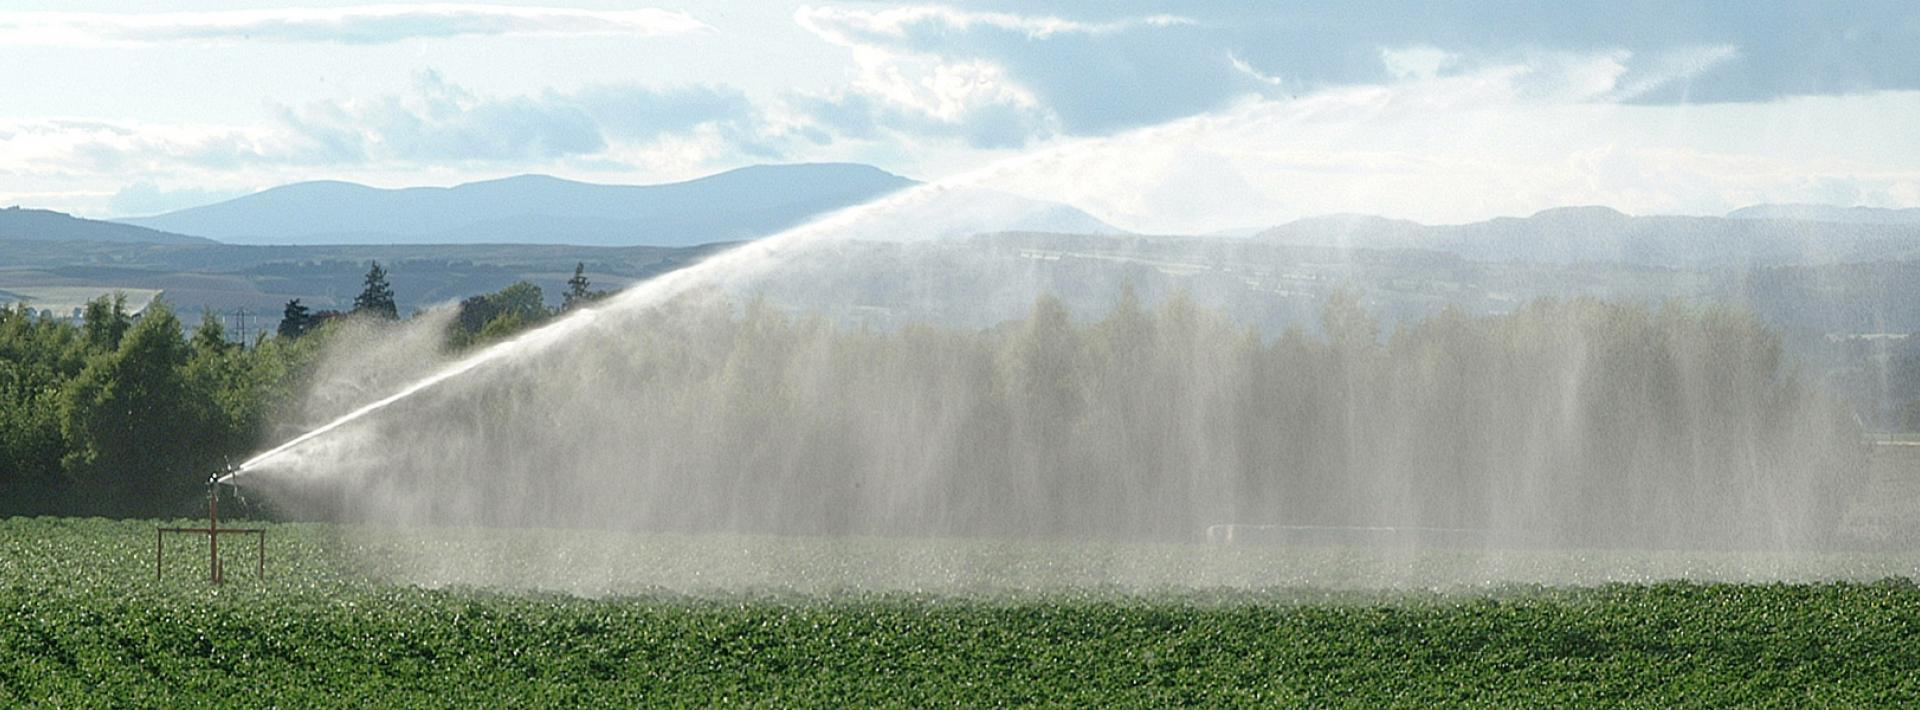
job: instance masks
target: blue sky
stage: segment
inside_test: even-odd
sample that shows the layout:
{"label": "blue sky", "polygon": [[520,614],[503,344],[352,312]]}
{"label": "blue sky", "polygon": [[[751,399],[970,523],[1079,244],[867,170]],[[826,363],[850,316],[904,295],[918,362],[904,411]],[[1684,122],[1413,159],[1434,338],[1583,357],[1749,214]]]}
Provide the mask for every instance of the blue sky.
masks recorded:
{"label": "blue sky", "polygon": [[346,179],[386,186],[444,184],[532,172],[621,184],[679,180],[756,162],[861,161],[924,180],[967,174],[1008,190],[1072,202],[1120,225],[1152,231],[1205,231],[1335,212],[1366,212],[1438,222],[1471,220],[1565,204],[1608,204],[1631,212],[1716,213],[1763,200],[1920,207],[1920,13],[1908,3],[1518,3],[965,2],[941,4],[739,2],[418,4],[173,2],[161,12],[145,1],[0,1],[0,201],[108,217],[166,211],[304,179]]}

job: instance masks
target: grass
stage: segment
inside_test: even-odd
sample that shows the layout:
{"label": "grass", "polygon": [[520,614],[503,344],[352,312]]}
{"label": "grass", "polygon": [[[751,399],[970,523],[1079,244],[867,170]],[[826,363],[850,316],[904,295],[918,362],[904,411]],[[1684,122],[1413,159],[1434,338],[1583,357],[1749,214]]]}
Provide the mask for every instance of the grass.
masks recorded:
{"label": "grass", "polygon": [[252,552],[244,542],[229,543],[234,582],[216,589],[204,583],[205,556],[170,557],[164,581],[152,579],[152,523],[59,519],[0,520],[0,703],[115,706],[278,705],[468,706],[585,704],[930,705],[938,704],[1229,705],[1633,704],[1637,705],[1910,704],[1920,700],[1920,589],[1908,582],[1773,584],[1614,584],[1576,588],[1505,587],[1471,593],[1320,591],[1292,589],[1146,593],[1067,587],[1013,595],[846,591],[797,595],[762,591],[689,595],[666,591],[592,599],[551,593],[422,588],[383,581],[404,558],[395,538],[370,541],[316,524],[272,526],[267,581],[247,580],[238,563]]}

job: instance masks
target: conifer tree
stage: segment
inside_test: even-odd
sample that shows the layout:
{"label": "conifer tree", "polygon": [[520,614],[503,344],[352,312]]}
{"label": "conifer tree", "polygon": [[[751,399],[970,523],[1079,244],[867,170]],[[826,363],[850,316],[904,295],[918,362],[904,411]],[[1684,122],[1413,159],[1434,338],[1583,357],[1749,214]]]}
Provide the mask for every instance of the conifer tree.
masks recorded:
{"label": "conifer tree", "polygon": [[397,308],[392,288],[388,282],[386,272],[375,260],[365,278],[363,292],[354,299],[353,314],[365,314],[389,320],[398,320]]}
{"label": "conifer tree", "polygon": [[228,344],[223,324],[220,318],[210,307],[203,310],[201,323],[195,330],[191,343],[192,351],[196,353],[218,353],[224,351]]}
{"label": "conifer tree", "polygon": [[288,302],[283,311],[283,318],[278,327],[277,333],[280,337],[292,339],[301,337],[312,328],[312,316],[309,308],[300,303],[300,299],[296,298]]}
{"label": "conifer tree", "polygon": [[566,282],[568,289],[563,296],[562,310],[570,310],[604,295],[590,290],[590,282],[584,273],[584,262],[579,262],[576,266],[573,276]]}

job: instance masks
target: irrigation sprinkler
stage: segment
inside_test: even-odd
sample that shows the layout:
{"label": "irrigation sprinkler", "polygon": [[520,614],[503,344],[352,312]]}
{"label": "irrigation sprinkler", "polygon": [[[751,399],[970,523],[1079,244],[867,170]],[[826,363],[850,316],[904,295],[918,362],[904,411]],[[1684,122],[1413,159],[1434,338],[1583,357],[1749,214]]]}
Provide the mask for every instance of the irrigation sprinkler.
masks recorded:
{"label": "irrigation sprinkler", "polygon": [[256,579],[264,579],[265,542],[265,528],[220,528],[218,520],[219,479],[230,470],[222,470],[211,475],[208,480],[208,525],[204,528],[157,527],[156,532],[155,565],[156,581],[161,580],[164,555],[164,539],[167,534],[203,534],[207,536],[209,545],[209,581],[214,584],[224,583],[224,571],[219,552],[219,535],[253,535],[256,539],[257,560]]}

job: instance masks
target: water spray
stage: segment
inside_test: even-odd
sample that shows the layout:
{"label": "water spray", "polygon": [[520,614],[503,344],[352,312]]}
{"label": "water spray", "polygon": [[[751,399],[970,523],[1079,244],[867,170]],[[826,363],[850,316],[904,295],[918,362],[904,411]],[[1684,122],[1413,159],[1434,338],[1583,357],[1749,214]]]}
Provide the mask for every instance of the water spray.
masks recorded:
{"label": "water spray", "polygon": [[252,457],[216,478],[226,484],[270,461],[346,425],[490,363],[511,357],[536,354],[587,329],[609,312],[655,305],[707,283],[757,274],[778,262],[778,257],[817,240],[854,233],[863,220],[923,205],[953,190],[976,185],[1032,165],[1058,165],[1064,155],[1117,143],[1131,137],[1169,131],[1189,124],[1185,120],[1140,130],[1119,137],[1083,140],[1011,158],[977,170],[904,189],[874,201],[844,209],[721,252],[695,264],[649,279],[616,294],[602,305],[580,309],[543,326],[478,351],[383,398],[363,406]]}

